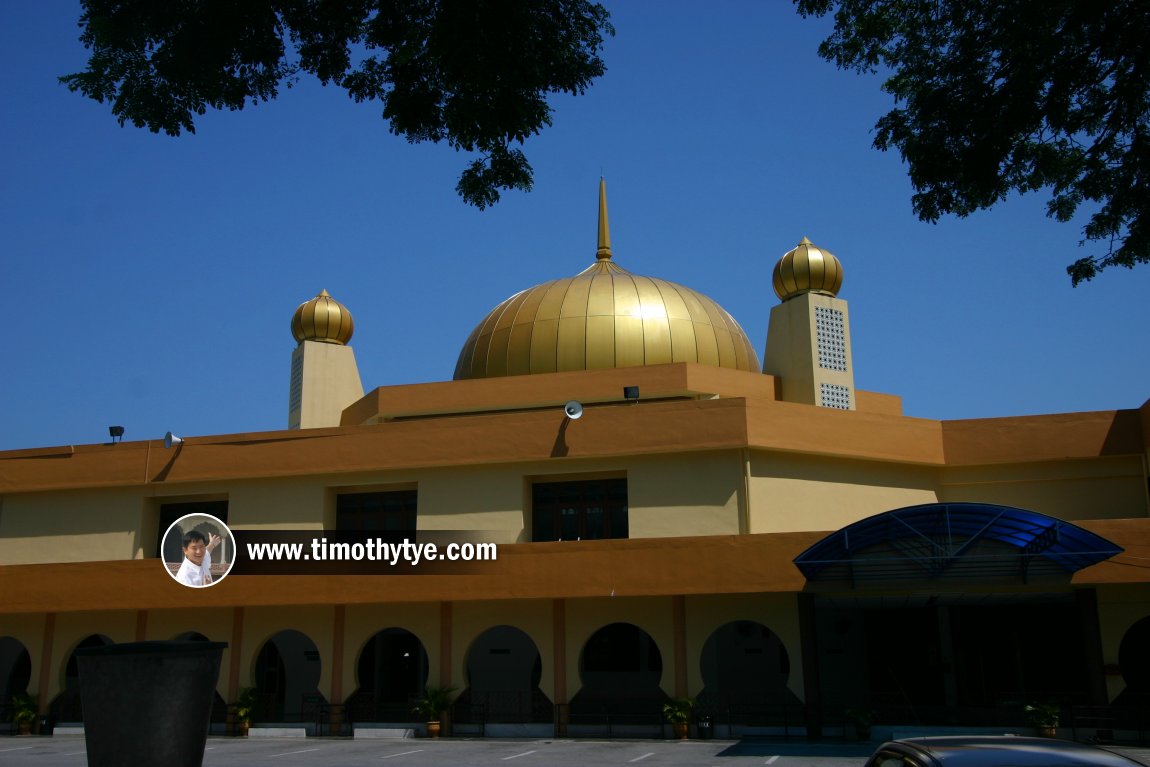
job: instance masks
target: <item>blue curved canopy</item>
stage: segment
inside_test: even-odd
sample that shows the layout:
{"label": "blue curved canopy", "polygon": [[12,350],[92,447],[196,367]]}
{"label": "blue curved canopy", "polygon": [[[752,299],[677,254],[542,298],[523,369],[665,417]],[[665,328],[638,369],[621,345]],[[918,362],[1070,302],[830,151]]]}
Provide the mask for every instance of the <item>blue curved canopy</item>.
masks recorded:
{"label": "blue curved canopy", "polygon": [[878,580],[914,578],[925,579],[946,577],[995,578],[1018,576],[1025,580],[1039,575],[1070,574],[1124,551],[1112,542],[1073,524],[1043,514],[1006,506],[975,503],[945,503],[913,506],[882,513],[856,522],[826,537],[799,555],[794,562],[809,581]]}

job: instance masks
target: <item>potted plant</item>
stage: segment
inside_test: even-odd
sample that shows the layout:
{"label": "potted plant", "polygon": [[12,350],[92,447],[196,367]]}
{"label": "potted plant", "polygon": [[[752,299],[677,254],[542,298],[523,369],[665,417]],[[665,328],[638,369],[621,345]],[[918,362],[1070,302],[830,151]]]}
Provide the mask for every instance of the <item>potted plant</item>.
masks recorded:
{"label": "potted plant", "polygon": [[1028,722],[1038,730],[1039,736],[1053,738],[1057,736],[1057,731],[1060,721],[1061,706],[1056,703],[1041,703],[1037,702],[1024,706]]}
{"label": "potted plant", "polygon": [[869,741],[871,737],[871,731],[875,713],[874,709],[865,705],[851,707],[847,709],[846,714],[854,724],[857,736],[860,740]]}
{"label": "potted plant", "polygon": [[243,737],[248,735],[251,722],[258,697],[257,690],[253,687],[246,687],[240,690],[233,708],[234,719],[238,726],[238,734]]}
{"label": "potted plant", "polygon": [[423,695],[418,699],[413,707],[413,711],[426,720],[428,738],[438,738],[441,732],[441,721],[443,712],[447,710],[451,703],[451,696],[455,691],[456,687],[440,686],[426,686]]}
{"label": "potted plant", "polygon": [[38,708],[36,699],[26,693],[19,693],[12,696],[11,701],[11,720],[17,727],[20,735],[27,735],[31,733],[32,726],[38,716]]}
{"label": "potted plant", "polygon": [[687,739],[689,732],[689,725],[691,714],[695,704],[694,699],[687,697],[674,699],[663,705],[664,716],[671,725],[676,739]]}

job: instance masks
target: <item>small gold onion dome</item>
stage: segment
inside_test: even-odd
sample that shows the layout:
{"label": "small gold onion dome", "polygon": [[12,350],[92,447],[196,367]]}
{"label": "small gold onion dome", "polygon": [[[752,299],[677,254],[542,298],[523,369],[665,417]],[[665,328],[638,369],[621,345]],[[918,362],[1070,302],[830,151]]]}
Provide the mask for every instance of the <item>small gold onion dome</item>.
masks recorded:
{"label": "small gold onion dome", "polygon": [[292,333],[298,344],[306,340],[344,345],[350,340],[354,332],[354,323],[350,312],[345,306],[331,297],[325,289],[316,297],[303,303],[296,309],[291,322]]}
{"label": "small gold onion dome", "polygon": [[775,266],[773,274],[774,289],[779,298],[784,301],[802,293],[812,292],[835,296],[842,285],[843,272],[841,263],[833,254],[812,244],[809,239],[804,236],[798,246],[785,254]]}
{"label": "small gold onion dome", "polygon": [[575,276],[547,282],[518,293],[499,304],[476,326],[460,352],[454,376],[456,380],[568,371],[652,365],[676,362],[693,362],[754,372],[761,371],[756,352],[739,324],[715,301],[689,288],[661,279],[633,274],[613,263],[607,222],[605,188],[601,181],[597,262]]}

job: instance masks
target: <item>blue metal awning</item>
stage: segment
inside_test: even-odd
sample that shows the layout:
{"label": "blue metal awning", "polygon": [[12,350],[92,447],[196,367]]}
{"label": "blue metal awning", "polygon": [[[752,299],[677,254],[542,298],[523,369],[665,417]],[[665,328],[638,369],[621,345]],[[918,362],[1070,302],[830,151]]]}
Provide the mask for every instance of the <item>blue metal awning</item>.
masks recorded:
{"label": "blue metal awning", "polygon": [[809,581],[851,581],[868,580],[1020,577],[1023,581],[1042,575],[1069,575],[1124,551],[1113,543],[1076,525],[1039,513],[1006,506],[975,503],[945,503],[906,507],[866,518],[825,537],[793,560]]}

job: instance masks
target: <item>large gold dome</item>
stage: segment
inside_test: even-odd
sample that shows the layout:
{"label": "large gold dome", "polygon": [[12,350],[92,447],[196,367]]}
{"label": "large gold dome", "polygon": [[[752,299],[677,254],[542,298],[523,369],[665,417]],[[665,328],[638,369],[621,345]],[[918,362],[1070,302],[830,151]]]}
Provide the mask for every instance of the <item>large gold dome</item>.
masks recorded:
{"label": "large gold dome", "polygon": [[600,183],[599,244],[596,263],[575,276],[544,283],[514,295],[496,306],[475,328],[460,352],[454,376],[456,380],[553,372],[691,362],[755,372],[761,370],[755,350],[736,321],[711,298],[676,283],[630,273],[612,261],[606,210],[605,187]]}
{"label": "large gold dome", "polygon": [[325,289],[316,297],[303,303],[296,309],[291,322],[292,335],[298,343],[308,340],[344,345],[350,340],[354,332],[354,324],[351,313],[344,305],[330,296]]}

